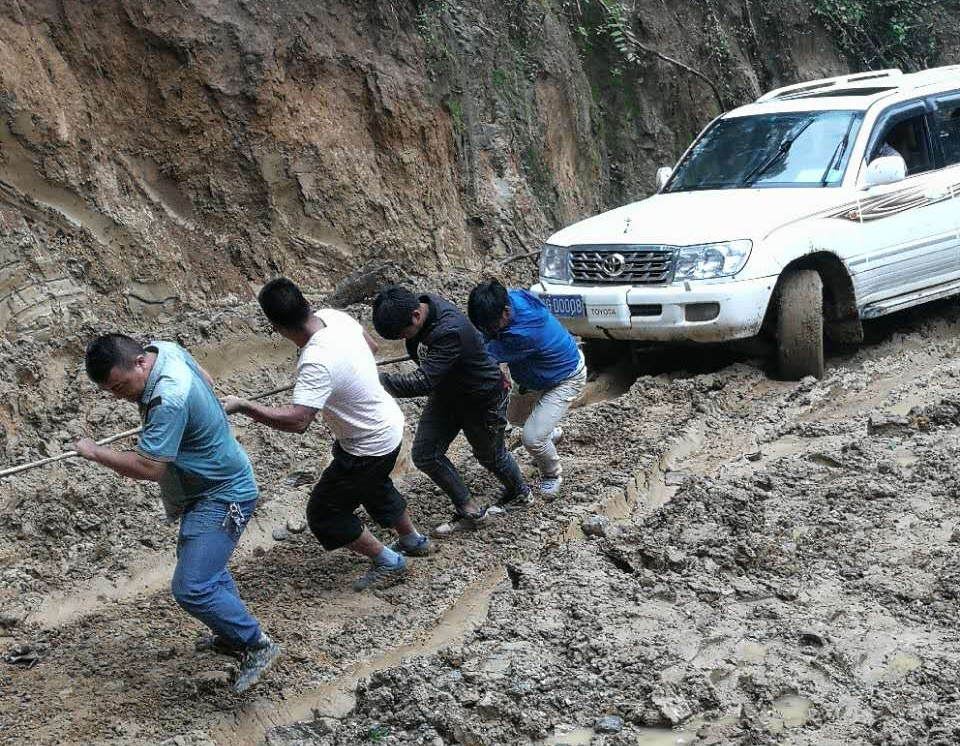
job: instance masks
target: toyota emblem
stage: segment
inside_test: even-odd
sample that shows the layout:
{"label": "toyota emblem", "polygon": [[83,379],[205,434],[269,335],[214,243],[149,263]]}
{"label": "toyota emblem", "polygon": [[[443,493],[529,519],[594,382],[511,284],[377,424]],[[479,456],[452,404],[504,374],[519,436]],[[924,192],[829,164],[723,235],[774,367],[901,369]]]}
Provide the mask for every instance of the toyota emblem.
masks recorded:
{"label": "toyota emblem", "polygon": [[625,265],[625,259],[623,255],[619,253],[612,253],[603,258],[601,265],[602,269],[607,276],[614,277],[619,276],[624,271]]}

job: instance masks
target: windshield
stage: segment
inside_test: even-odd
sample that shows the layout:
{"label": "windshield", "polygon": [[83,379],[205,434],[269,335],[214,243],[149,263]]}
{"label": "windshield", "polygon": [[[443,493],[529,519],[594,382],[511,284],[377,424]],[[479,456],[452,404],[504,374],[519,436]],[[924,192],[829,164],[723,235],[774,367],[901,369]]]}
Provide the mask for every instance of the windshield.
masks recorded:
{"label": "windshield", "polygon": [[705,132],[678,166],[664,191],[671,192],[711,189],[759,187],[837,186],[843,178],[853,143],[863,118],[862,112],[838,111],[815,111],[811,112],[785,112],[719,119]]}

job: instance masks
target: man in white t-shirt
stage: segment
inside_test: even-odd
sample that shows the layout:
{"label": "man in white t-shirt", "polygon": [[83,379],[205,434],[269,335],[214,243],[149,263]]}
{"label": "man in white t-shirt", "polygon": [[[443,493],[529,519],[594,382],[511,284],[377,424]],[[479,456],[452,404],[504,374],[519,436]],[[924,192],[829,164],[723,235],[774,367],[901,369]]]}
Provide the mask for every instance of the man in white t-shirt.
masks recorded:
{"label": "man in white t-shirt", "polygon": [[[258,295],[259,304],[276,331],[300,348],[292,405],[275,408],[231,396],[223,400],[227,413],[240,412],[274,429],[303,433],[319,411],[335,437],[332,460],[313,489],[306,510],[309,528],[327,551],[345,546],[375,561],[373,567],[353,584],[356,590],[387,584],[407,570],[405,555],[424,556],[434,551],[430,540],[417,532],[407,512],[407,502],[389,477],[398,457],[404,430],[404,415],[392,397],[381,387],[373,351],[377,345],[354,318],[334,309],[323,309],[314,314],[298,287],[285,277],[267,282]],[[373,521],[398,533],[400,540],[388,548],[364,527],[354,511],[362,504]]]}

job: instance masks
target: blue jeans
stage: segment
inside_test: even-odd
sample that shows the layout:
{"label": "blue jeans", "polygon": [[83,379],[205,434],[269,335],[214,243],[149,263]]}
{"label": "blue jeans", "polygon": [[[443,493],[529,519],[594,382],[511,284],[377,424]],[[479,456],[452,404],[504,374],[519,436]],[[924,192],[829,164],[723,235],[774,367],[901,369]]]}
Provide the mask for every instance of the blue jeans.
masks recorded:
{"label": "blue jeans", "polygon": [[261,635],[258,622],[252,617],[238,594],[237,589],[226,565],[257,503],[256,499],[238,503],[228,503],[213,499],[200,499],[186,509],[181,518],[177,547],[177,565],[172,579],[171,588],[174,598],[183,609],[209,627],[213,633],[238,646],[245,646],[257,641]]}

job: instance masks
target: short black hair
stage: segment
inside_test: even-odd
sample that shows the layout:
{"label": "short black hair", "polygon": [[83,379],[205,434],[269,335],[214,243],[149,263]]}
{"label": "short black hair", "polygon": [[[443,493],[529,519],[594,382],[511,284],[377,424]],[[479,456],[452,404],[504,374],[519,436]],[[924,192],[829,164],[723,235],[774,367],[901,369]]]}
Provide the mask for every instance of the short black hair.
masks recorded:
{"label": "short black hair", "polygon": [[373,324],[378,334],[383,338],[392,340],[401,338],[401,332],[413,324],[412,313],[419,308],[420,300],[417,295],[405,287],[394,285],[382,289],[377,295],[373,302]]}
{"label": "short black hair", "polygon": [[258,294],[258,303],[269,321],[278,326],[291,329],[301,329],[311,314],[311,308],[297,285],[285,277],[281,277],[272,280],[265,284]]}
{"label": "short black hair", "polygon": [[490,329],[496,325],[509,303],[508,291],[505,286],[495,279],[485,281],[474,287],[469,296],[468,303],[468,315],[473,325],[482,331]]}
{"label": "short black hair", "polygon": [[111,333],[98,337],[89,343],[86,349],[85,360],[85,366],[88,377],[95,383],[100,384],[106,382],[114,368],[125,370],[132,368],[138,357],[145,354],[144,346],[132,338],[123,334]]}

